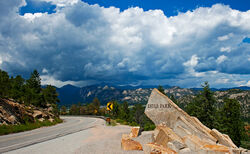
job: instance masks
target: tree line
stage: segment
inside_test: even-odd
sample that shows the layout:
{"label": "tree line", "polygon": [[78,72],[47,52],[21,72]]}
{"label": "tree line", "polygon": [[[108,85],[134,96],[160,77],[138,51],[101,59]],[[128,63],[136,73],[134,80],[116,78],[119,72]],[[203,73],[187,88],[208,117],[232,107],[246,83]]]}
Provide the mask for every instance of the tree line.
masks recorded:
{"label": "tree line", "polygon": [[37,70],[34,70],[30,75],[29,79],[26,80],[19,75],[15,77],[12,76],[10,77],[7,72],[4,71],[0,69],[0,98],[14,99],[16,101],[20,103],[24,103],[26,105],[33,105],[37,107],[42,107],[42,108],[46,107],[47,104],[51,104],[55,110],[58,102],[59,102],[58,95],[54,86],[50,85],[48,85],[44,88],[41,87],[41,79],[39,74]]}
{"label": "tree line", "polygon": [[146,107],[141,104],[137,104],[133,106],[129,107],[128,103],[126,101],[121,103],[120,103],[116,101],[110,101],[113,105],[113,110],[109,111],[106,110],[106,106],[101,107],[100,104],[101,104],[98,98],[94,98],[92,102],[90,103],[86,103],[82,104],[80,103],[71,105],[68,110],[66,106],[62,106],[60,111],[62,115],[68,114],[71,115],[97,115],[109,117],[115,120],[119,123],[132,126],[139,126],[144,130],[152,130],[156,127],[155,126],[151,120],[147,118],[147,117],[144,113],[145,108]]}

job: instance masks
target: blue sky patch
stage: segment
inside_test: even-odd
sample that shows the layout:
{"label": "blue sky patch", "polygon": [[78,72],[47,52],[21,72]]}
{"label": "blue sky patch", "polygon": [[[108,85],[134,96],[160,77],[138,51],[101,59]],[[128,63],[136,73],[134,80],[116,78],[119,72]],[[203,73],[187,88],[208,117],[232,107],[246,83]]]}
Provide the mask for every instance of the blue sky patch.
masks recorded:
{"label": "blue sky patch", "polygon": [[121,9],[122,11],[127,9],[131,7],[135,7],[137,6],[144,9],[145,11],[150,10],[159,9],[163,10],[165,15],[168,16],[174,16],[178,14],[178,12],[185,12],[189,10],[193,10],[199,7],[210,7],[215,4],[220,3],[225,5],[229,5],[232,9],[236,9],[242,11],[246,11],[248,10],[250,5],[250,1],[248,0],[197,0],[175,0],[177,1],[169,0],[115,0],[117,1],[111,0],[102,0],[104,1],[96,0],[81,0],[90,4],[98,4],[101,6],[107,7],[114,6]]}
{"label": "blue sky patch", "polygon": [[244,38],[242,42],[245,43],[250,43],[250,38],[246,37],[247,38]]}
{"label": "blue sky patch", "polygon": [[49,2],[38,1],[32,0],[26,0],[27,5],[23,7],[20,8],[19,13],[19,14],[24,15],[26,13],[36,13],[40,12],[43,13],[47,12],[48,14],[55,13],[55,11],[56,5],[51,4],[51,2],[47,3]]}

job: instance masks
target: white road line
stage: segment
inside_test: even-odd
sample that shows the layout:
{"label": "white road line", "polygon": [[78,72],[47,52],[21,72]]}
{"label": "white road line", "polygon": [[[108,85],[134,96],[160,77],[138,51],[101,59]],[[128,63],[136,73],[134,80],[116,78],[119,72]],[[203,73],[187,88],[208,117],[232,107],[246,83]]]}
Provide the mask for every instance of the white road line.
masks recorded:
{"label": "white road line", "polygon": [[[10,137],[5,139],[1,139],[0,142],[7,141],[14,139],[16,139],[20,138],[34,135],[43,133],[45,132],[32,132],[34,133],[25,134],[23,135]],[[46,132],[51,132],[55,130],[64,128],[69,127],[73,127],[71,126],[64,126],[60,127],[57,127]],[[76,125],[82,121],[82,119],[79,119],[78,123],[77,124],[73,124]],[[66,122],[65,124],[67,124]],[[44,128],[46,128],[45,126]],[[47,128],[49,128],[48,126]]]}
{"label": "white road line", "polygon": [[[55,138],[57,136],[59,135],[51,135],[52,136],[48,136],[41,138],[40,138],[37,140],[29,141],[22,143],[12,145],[5,147],[0,148],[0,150],[6,149],[12,147],[20,145],[30,145],[28,144],[26,143],[34,143],[32,142],[36,143],[38,140],[38,143],[40,143],[39,140],[46,138],[52,137],[52,139],[56,139],[53,137],[55,136]],[[91,122],[90,124],[94,123],[98,120],[96,118],[95,121]],[[67,135],[62,135],[65,136],[70,134],[65,134]],[[88,127],[86,128],[90,128],[92,127]],[[47,141],[45,140],[41,142]],[[61,137],[63,136],[59,136],[60,137]]]}

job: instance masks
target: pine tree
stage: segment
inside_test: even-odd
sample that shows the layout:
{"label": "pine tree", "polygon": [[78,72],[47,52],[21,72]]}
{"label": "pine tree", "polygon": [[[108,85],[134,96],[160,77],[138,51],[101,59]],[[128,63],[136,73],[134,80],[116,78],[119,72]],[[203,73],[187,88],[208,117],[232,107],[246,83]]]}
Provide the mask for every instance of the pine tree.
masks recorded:
{"label": "pine tree", "polygon": [[38,74],[37,70],[34,70],[30,77],[26,82],[25,91],[26,99],[25,97],[26,103],[35,105],[36,106],[42,106],[44,101],[44,99],[41,94],[41,81],[39,73]]}
{"label": "pine tree", "polygon": [[128,103],[125,101],[124,103],[123,101],[122,108],[122,116],[121,114],[122,117],[121,118],[125,120],[128,120],[129,118],[130,111],[128,107]]}
{"label": "pine tree", "polygon": [[165,94],[163,86],[159,85],[158,88],[158,89],[162,94],[166,95],[166,92]]}
{"label": "pine tree", "polygon": [[239,147],[241,143],[241,139],[243,134],[244,129],[243,126],[244,126],[241,117],[240,105],[238,101],[234,99],[230,99],[226,98],[228,99],[224,99],[224,103],[225,103],[220,112],[220,118],[221,116],[220,123],[220,131],[230,136],[230,137],[235,144]]}
{"label": "pine tree", "polygon": [[112,104],[113,102],[113,110],[111,111],[112,115],[114,118],[118,118],[120,115],[120,106],[117,101],[113,101]]}
{"label": "pine tree", "polygon": [[50,85],[49,85],[47,86],[45,87],[47,88],[42,89],[42,94],[44,99],[44,104],[43,102],[42,105],[43,106],[47,105],[45,103],[54,104],[58,103],[59,101],[58,97],[58,93],[56,92],[56,88]]}
{"label": "pine tree", "polygon": [[41,81],[40,76],[37,70],[34,70],[30,77],[26,82],[28,87],[34,90],[34,92],[38,94],[39,93],[41,92]]}
{"label": "pine tree", "polygon": [[7,97],[9,96],[11,87],[10,82],[9,76],[7,72],[3,71],[0,69],[0,97]]}
{"label": "pine tree", "polygon": [[11,86],[10,97],[18,101],[21,101],[24,94],[24,88],[25,80],[19,75],[18,74],[15,78],[11,78]]}
{"label": "pine tree", "polygon": [[210,128],[216,128],[216,119],[215,117],[217,112],[215,106],[216,101],[213,95],[213,92],[210,90],[208,82],[205,82],[203,86],[202,84],[203,89],[200,93],[200,94],[195,97],[192,102],[187,105],[186,109],[187,113],[198,118],[203,124]]}

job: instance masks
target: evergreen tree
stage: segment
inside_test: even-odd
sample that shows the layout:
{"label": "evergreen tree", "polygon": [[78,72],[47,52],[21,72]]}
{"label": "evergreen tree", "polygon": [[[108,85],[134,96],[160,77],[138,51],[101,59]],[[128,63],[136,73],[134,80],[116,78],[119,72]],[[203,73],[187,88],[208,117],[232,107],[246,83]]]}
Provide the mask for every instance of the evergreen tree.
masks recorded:
{"label": "evergreen tree", "polygon": [[11,81],[11,86],[10,97],[18,101],[21,101],[24,94],[24,88],[25,80],[19,75],[17,75],[14,79],[12,76]]}
{"label": "evergreen tree", "polygon": [[0,97],[8,97],[10,92],[11,87],[10,82],[9,76],[7,72],[0,70]]}
{"label": "evergreen tree", "polygon": [[96,110],[98,111],[100,107],[100,103],[101,104],[98,98],[96,97],[95,97],[92,102],[95,109]]}
{"label": "evergreen tree", "polygon": [[145,108],[141,105],[143,104],[134,104],[136,105],[132,108],[132,112],[134,116],[134,121],[141,126],[143,126],[144,122],[144,112]]}
{"label": "evergreen tree", "polygon": [[37,70],[34,70],[30,77],[26,82],[25,90],[26,96],[25,101],[26,99],[26,103],[35,105],[36,106],[42,106],[42,101],[43,103],[44,99],[41,94],[41,81],[39,73],[38,74]]}
{"label": "evergreen tree", "polygon": [[208,82],[205,82],[203,86],[202,84],[203,90],[194,98],[193,102],[189,103],[186,108],[187,113],[198,118],[203,124],[210,128],[216,128],[216,117],[215,119],[216,113],[216,108],[214,107],[216,102],[216,101],[213,95],[213,92],[210,90]]}
{"label": "evergreen tree", "polygon": [[120,114],[120,106],[117,101],[113,101],[112,104],[113,102],[113,110],[111,111],[112,115],[114,118],[118,118]]}
{"label": "evergreen tree", "polygon": [[158,88],[158,89],[162,94],[166,95],[166,92],[165,94],[163,86],[159,85]]}
{"label": "evergreen tree", "polygon": [[49,85],[47,86],[45,87],[47,88],[42,89],[42,93],[44,100],[44,102],[40,105],[45,106],[46,104],[44,103],[55,104],[59,102],[58,96],[58,93],[56,92],[56,88],[50,85]]}
{"label": "evergreen tree", "polygon": [[121,114],[122,117],[121,118],[125,120],[128,120],[129,119],[129,115],[130,111],[128,107],[128,103],[125,101],[124,103],[123,101],[122,108],[122,116]]}
{"label": "evergreen tree", "polygon": [[172,93],[170,96],[170,98],[176,105],[180,107],[180,105],[178,101]]}
{"label": "evergreen tree", "polygon": [[243,122],[241,118],[241,116],[240,105],[238,101],[234,99],[225,99],[224,101],[225,103],[220,112],[221,117],[220,122],[220,131],[230,136],[230,137],[235,144],[239,147],[241,143],[241,139],[244,132]]}
{"label": "evergreen tree", "polygon": [[79,115],[79,110],[77,106],[78,105],[73,104],[70,108],[69,112],[71,116],[72,115]]}
{"label": "evergreen tree", "polygon": [[31,74],[30,78],[26,81],[28,87],[34,90],[35,93],[40,93],[41,91],[41,81],[40,76],[37,70],[34,70]]}

